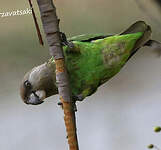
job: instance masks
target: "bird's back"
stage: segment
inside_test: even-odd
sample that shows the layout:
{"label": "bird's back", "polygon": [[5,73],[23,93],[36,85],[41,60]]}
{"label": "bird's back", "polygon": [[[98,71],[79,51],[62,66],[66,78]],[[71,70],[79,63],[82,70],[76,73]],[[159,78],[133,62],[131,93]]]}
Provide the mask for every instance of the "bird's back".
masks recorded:
{"label": "bird's back", "polygon": [[91,95],[95,90],[96,92],[97,87],[105,82],[115,75],[117,73],[118,73],[123,66],[126,62],[131,53],[131,51],[134,47],[137,41],[143,34],[141,31],[137,33],[122,35],[117,35],[108,37],[101,39],[96,40],[89,42],[73,41],[74,47],[76,50],[70,52],[67,47],[66,49],[65,47],[65,55],[67,67],[70,77],[70,83],[72,90],[73,95],[78,95],[82,93],[85,95]]}

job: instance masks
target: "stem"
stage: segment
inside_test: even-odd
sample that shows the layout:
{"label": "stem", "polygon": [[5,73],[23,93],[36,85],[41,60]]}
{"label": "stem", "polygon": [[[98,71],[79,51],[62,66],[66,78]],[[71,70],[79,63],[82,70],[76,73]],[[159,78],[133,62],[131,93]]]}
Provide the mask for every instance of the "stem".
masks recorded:
{"label": "stem", "polygon": [[46,36],[49,47],[49,52],[52,57],[54,57],[56,66],[56,79],[58,84],[58,88],[60,99],[63,105],[64,113],[64,119],[66,127],[68,142],[70,150],[79,150],[78,145],[76,129],[75,113],[73,107],[73,103],[72,103],[69,85],[68,76],[65,64],[65,62],[62,45],[61,43],[59,25],[59,20],[57,17],[56,13],[56,9],[52,1],[53,0],[37,0],[41,16],[41,18],[43,26]]}
{"label": "stem", "polygon": [[29,4],[32,11],[32,14],[34,21],[37,33],[39,39],[39,43],[43,46],[44,45],[43,41],[39,27],[39,26],[37,22],[36,16],[33,8],[31,0],[29,0]]}

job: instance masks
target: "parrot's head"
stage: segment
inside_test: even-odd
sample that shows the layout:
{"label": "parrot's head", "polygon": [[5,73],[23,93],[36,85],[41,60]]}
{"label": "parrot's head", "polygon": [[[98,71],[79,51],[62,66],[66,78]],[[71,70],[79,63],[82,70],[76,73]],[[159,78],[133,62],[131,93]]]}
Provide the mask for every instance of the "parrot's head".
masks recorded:
{"label": "parrot's head", "polygon": [[25,75],[21,83],[20,88],[20,94],[23,101],[27,104],[37,105],[43,103],[44,99],[50,96],[58,93],[57,88],[55,83],[55,79],[53,71],[55,71],[45,63],[37,67],[35,67]]}

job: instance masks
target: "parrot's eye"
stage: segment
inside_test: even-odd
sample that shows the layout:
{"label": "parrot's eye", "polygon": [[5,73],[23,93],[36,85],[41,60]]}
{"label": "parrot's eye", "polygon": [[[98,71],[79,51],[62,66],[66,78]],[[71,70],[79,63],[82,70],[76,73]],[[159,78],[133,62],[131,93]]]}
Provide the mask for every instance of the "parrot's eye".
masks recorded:
{"label": "parrot's eye", "polygon": [[25,87],[27,88],[31,88],[31,84],[27,79],[24,83]]}

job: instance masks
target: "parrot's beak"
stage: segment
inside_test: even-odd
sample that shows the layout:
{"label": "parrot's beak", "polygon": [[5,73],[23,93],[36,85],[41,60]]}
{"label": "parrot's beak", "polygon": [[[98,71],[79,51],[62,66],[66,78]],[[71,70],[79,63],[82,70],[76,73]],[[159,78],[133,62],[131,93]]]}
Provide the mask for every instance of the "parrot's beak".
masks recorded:
{"label": "parrot's beak", "polygon": [[45,91],[41,90],[38,91],[34,92],[33,92],[29,95],[25,102],[27,104],[36,105],[40,104],[44,102],[43,100],[46,98],[46,94]]}

